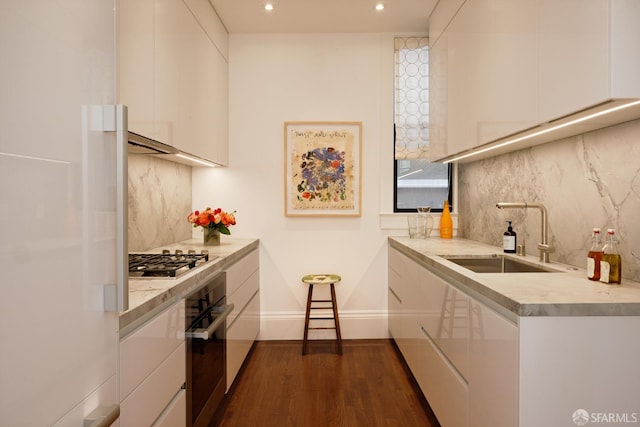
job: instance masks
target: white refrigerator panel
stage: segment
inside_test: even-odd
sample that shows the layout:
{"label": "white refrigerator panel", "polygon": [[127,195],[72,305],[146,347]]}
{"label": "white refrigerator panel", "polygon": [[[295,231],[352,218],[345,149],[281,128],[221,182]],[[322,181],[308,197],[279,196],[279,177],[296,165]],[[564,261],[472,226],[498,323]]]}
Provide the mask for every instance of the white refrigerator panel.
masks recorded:
{"label": "white refrigerator panel", "polygon": [[84,417],[97,407],[117,404],[116,370],[118,335],[118,314],[104,311],[104,285],[116,283],[116,133],[90,130],[92,104],[115,104],[115,5],[113,0],[3,0],[0,4],[0,95],[2,106],[0,124],[0,399],[0,426],[80,426]]}

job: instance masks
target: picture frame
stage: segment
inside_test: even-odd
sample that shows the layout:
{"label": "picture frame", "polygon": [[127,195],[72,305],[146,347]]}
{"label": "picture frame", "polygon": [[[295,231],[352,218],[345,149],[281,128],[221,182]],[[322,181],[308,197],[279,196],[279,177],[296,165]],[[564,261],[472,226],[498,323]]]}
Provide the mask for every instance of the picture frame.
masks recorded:
{"label": "picture frame", "polygon": [[284,182],[285,202],[285,217],[361,217],[361,172],[362,122],[340,121],[336,122],[284,122],[285,164]]}

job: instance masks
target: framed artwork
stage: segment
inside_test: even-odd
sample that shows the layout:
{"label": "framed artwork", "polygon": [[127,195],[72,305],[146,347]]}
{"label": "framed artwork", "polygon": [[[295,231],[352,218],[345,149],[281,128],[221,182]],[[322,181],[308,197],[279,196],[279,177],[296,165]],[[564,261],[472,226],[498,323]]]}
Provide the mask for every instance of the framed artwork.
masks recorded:
{"label": "framed artwork", "polygon": [[362,122],[285,122],[284,127],[285,153],[285,216],[361,216],[361,164]]}

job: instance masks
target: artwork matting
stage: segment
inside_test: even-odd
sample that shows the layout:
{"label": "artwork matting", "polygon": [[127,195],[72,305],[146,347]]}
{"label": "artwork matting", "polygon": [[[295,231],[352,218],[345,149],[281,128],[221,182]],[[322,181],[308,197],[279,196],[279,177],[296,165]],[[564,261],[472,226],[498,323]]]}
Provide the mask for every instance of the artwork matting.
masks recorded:
{"label": "artwork matting", "polygon": [[312,217],[319,216],[352,217],[361,215],[361,166],[362,122],[285,122],[284,127],[285,157],[285,216],[291,217],[300,216]]}

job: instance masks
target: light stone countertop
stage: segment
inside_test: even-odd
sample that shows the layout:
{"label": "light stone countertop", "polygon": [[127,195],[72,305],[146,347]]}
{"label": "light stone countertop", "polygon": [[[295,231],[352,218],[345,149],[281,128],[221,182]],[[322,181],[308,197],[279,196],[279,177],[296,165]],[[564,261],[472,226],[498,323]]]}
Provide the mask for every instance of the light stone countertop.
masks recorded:
{"label": "light stone countertop", "polygon": [[[640,283],[622,279],[622,284],[607,284],[591,281],[586,278],[586,269],[553,262],[546,264],[539,263],[537,256],[529,255],[524,257],[513,254],[504,254],[500,248],[465,239],[455,238],[450,240],[433,237],[425,239],[410,239],[406,237],[389,237],[389,246],[393,247],[470,295],[484,301],[488,301],[518,316],[640,316]],[[472,255],[488,255],[491,254],[505,255],[556,270],[556,273],[475,273],[448,260],[442,256]]]}
{"label": "light stone countertop", "polygon": [[169,249],[173,251],[177,249],[187,250],[194,249],[199,253],[203,249],[209,250],[210,260],[202,266],[172,279],[166,278],[129,278],[129,310],[120,313],[119,319],[120,337],[124,336],[169,306],[183,298],[209,279],[215,276],[240,259],[258,247],[259,239],[243,239],[224,236],[221,240],[220,246],[204,246],[202,240],[193,239],[184,241],[143,252],[158,253],[163,249]]}

